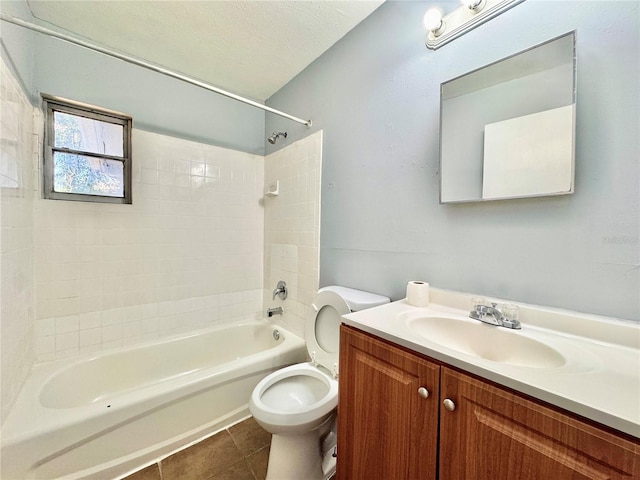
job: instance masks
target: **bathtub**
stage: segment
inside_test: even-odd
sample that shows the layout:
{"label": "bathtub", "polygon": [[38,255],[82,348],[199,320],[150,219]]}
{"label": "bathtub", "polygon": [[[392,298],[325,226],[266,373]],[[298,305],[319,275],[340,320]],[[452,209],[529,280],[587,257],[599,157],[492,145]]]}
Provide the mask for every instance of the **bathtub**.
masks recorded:
{"label": "bathtub", "polygon": [[[115,478],[218,430],[248,415],[248,400],[255,385],[269,373],[285,366],[307,360],[304,340],[263,320],[205,330],[197,333],[78,359],[63,360],[35,366],[2,428],[1,459],[1,479],[6,480],[31,479],[50,479]],[[273,335],[277,327],[280,335]]]}

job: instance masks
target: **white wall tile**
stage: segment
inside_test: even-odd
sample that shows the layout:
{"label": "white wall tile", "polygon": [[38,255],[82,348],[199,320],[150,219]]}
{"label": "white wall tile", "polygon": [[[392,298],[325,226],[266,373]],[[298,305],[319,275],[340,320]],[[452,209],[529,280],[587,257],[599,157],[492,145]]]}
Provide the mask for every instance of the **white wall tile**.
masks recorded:
{"label": "white wall tile", "polygon": [[55,333],[59,334],[71,332],[77,332],[79,329],[79,316],[73,315],[74,316],[59,317],[55,319]]}
{"label": "white wall tile", "polygon": [[67,351],[72,350],[77,350],[79,347],[79,332],[77,331],[56,334],[55,338],[55,342],[56,354]]}
{"label": "white wall tile", "polygon": [[79,328],[82,332],[82,330],[98,329],[101,325],[101,312],[97,311],[93,311],[91,312],[87,312],[79,315]]}
{"label": "white wall tile", "polygon": [[[98,343],[105,348],[142,339],[150,335],[166,335],[177,331],[226,320],[220,312],[218,295],[237,292],[240,299],[246,291],[262,292],[263,275],[264,211],[260,201],[264,174],[263,157],[142,131],[134,130],[133,140],[134,182],[134,205],[108,205],[35,199],[33,206],[35,229],[33,256],[36,288],[35,313],[38,321],[52,319],[60,329],[56,335],[92,330],[74,343],[67,338],[64,349],[56,348],[56,353],[85,352]],[[40,338],[51,333],[46,323],[41,323],[35,337]],[[225,314],[236,316],[249,308],[245,305],[231,308]],[[42,350],[37,360],[50,359],[51,351]],[[253,316],[262,308],[259,302],[252,302]],[[100,329],[101,341],[97,342],[95,329]]]}
{"label": "white wall tile", "polygon": [[101,329],[102,342],[110,345],[115,341],[122,339],[122,324],[114,324],[110,325],[104,326]]}
{"label": "white wall tile", "polygon": [[[38,146],[41,139],[34,128],[34,111],[20,85],[2,59],[0,59],[0,137],[1,145],[0,180],[0,326],[2,330],[0,352],[1,377],[0,422],[4,421],[30,369],[37,352],[42,351],[49,355],[53,353],[52,340],[44,341],[36,345],[33,339],[35,329],[34,306],[34,260],[33,241],[35,233],[33,212],[34,184],[34,147]],[[38,324],[38,331],[51,334],[52,322]],[[50,269],[42,267],[39,271],[45,276],[51,273]],[[42,242],[52,247],[54,240],[50,237]],[[43,319],[52,317],[46,314]]]}
{"label": "white wall tile", "polygon": [[49,336],[44,336],[36,338],[35,345],[36,354],[40,357],[47,355],[55,354],[55,335],[51,335]]}
{"label": "white wall tile", "polygon": [[88,329],[79,331],[79,348],[95,345],[99,345],[102,341],[101,334],[101,328],[92,328]]}
{"label": "white wall tile", "polygon": [[47,318],[45,319],[39,319],[35,321],[34,334],[38,337],[42,337],[47,336],[54,335],[56,331],[56,318]]}
{"label": "white wall tile", "polygon": [[[263,311],[270,307],[279,306],[284,307],[284,316],[271,318],[300,336],[304,336],[304,324],[307,310],[318,288],[319,276],[319,249],[320,189],[314,186],[320,184],[322,132],[317,133],[273,153],[265,158],[264,187],[275,181],[280,181],[280,193],[278,197],[265,197],[264,280]],[[290,293],[285,301],[272,298],[272,292],[279,280],[285,280]]]}

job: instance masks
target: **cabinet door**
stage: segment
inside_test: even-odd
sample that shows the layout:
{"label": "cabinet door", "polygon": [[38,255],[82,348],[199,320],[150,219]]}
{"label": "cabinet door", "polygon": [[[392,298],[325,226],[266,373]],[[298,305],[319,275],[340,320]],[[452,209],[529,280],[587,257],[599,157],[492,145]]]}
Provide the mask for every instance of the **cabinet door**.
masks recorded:
{"label": "cabinet door", "polygon": [[[340,366],[339,385],[337,478],[341,480],[395,480],[412,479],[428,480],[436,478],[439,366],[373,337],[366,335],[342,325],[340,343]],[[424,398],[424,390],[419,392],[421,386],[428,390],[428,397]]]}
{"label": "cabinet door", "polygon": [[633,442],[566,415],[443,366],[441,374],[441,396],[454,402],[455,408],[452,412],[442,407],[440,427],[440,480],[491,480],[514,479],[523,480],[640,479],[640,442]]}

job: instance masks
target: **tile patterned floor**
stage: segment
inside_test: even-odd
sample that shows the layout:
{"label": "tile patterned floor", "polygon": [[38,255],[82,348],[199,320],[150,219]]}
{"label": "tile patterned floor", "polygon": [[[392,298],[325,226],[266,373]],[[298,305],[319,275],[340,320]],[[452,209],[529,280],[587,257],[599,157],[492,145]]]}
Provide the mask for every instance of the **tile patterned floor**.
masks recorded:
{"label": "tile patterned floor", "polygon": [[217,434],[161,460],[157,463],[124,478],[123,480],[264,480],[267,468],[271,435],[260,427],[253,419],[249,418],[222,431]]}

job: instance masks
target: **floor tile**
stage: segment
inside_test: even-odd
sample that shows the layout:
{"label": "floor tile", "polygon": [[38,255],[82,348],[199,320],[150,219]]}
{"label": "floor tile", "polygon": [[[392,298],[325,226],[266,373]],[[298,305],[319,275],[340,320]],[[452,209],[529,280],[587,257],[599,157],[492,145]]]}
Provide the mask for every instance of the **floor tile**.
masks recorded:
{"label": "floor tile", "polygon": [[268,462],[269,458],[270,446],[266,446],[248,457],[247,459],[255,476],[256,480],[265,480],[267,471]]}
{"label": "floor tile", "polygon": [[147,467],[124,478],[123,480],[161,480],[159,468],[157,463]]}
{"label": "floor tile", "polygon": [[261,427],[257,423],[251,416],[250,418],[230,427],[229,431],[234,441],[243,455],[248,456],[270,444],[271,440],[271,434],[266,431]]}
{"label": "floor tile", "polygon": [[248,465],[246,460],[243,460],[230,468],[219,474],[214,476],[209,480],[256,480],[251,470]]}
{"label": "floor tile", "polygon": [[234,443],[229,433],[225,430],[184,450],[172,455],[161,462],[162,480],[206,480],[223,472],[243,460],[243,456]]}

